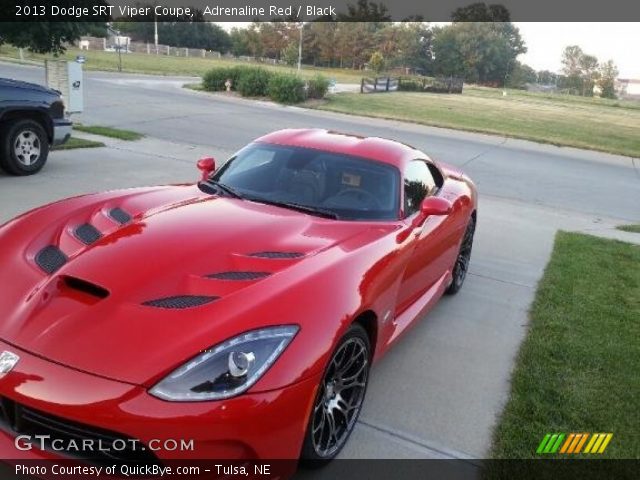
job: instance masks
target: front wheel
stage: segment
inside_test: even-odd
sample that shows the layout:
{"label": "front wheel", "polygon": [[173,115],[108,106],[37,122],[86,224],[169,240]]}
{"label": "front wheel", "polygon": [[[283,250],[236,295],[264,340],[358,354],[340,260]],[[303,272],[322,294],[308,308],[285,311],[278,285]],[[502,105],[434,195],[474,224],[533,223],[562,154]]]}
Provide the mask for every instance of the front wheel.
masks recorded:
{"label": "front wheel", "polygon": [[49,151],[49,145],[47,135],[43,128],[38,122],[28,119],[24,119],[3,125],[3,132],[0,138],[0,167],[9,174],[22,176],[37,173],[43,167],[46,162]]}
{"label": "front wheel", "polygon": [[451,295],[456,294],[462,287],[468,271],[473,243],[476,224],[475,217],[472,216],[469,221],[462,240],[458,256],[456,260],[452,274],[452,282],[444,293]]}
{"label": "front wheel", "polygon": [[342,338],[332,355],[318,390],[307,428],[301,457],[307,466],[320,466],[335,458],[344,446],[354,428],[362,407],[368,383],[371,347],[367,333],[361,325],[353,324]]}

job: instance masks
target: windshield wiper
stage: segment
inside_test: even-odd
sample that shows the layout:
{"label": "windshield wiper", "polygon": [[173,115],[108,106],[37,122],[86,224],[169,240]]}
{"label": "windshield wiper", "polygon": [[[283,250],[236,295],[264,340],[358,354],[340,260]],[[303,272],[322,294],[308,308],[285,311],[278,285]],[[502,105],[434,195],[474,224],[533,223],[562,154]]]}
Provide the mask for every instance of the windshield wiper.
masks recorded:
{"label": "windshield wiper", "polygon": [[235,198],[243,198],[241,194],[240,194],[234,189],[220,182],[213,180],[209,180],[203,183],[208,186],[212,186],[221,190],[231,196]]}
{"label": "windshield wiper", "polygon": [[247,197],[248,200],[271,205],[287,208],[322,217],[334,219],[340,219],[339,215],[332,211],[327,209],[294,203],[288,202],[283,202],[261,198]]}

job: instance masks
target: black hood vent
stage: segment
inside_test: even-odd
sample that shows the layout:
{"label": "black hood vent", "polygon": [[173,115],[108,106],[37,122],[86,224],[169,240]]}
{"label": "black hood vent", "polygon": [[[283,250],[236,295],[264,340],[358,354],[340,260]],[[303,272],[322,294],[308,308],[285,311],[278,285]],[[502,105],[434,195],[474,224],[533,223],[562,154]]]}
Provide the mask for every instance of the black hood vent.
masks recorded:
{"label": "black hood vent", "polygon": [[102,234],[97,229],[97,228],[90,224],[82,224],[75,229],[75,235],[80,241],[86,245],[90,245],[95,242],[102,238]]}
{"label": "black hood vent", "polygon": [[217,300],[220,297],[212,296],[200,296],[184,295],[182,296],[175,296],[152,300],[143,303],[143,305],[159,308],[170,309],[183,309],[201,306]]}
{"label": "black hood vent", "polygon": [[304,256],[304,254],[299,252],[291,252],[269,251],[263,251],[261,252],[256,252],[249,254],[249,256],[262,258],[277,259],[283,259],[298,258]]}
{"label": "black hood vent", "polygon": [[267,272],[238,271],[229,271],[225,272],[222,272],[206,275],[206,278],[216,279],[221,280],[244,281],[255,280],[269,276],[271,274]]}
{"label": "black hood vent", "polygon": [[100,286],[79,278],[68,276],[63,276],[62,278],[66,287],[74,290],[79,291],[97,298],[102,299],[109,297],[109,291],[104,288]]}
{"label": "black hood vent", "polygon": [[123,225],[130,222],[132,219],[131,215],[126,212],[120,208],[117,207],[110,210],[109,215],[111,218],[120,224]]}
{"label": "black hood vent", "polygon": [[36,254],[35,261],[38,266],[47,273],[49,274],[53,273],[63,266],[67,262],[68,258],[58,247],[51,245],[45,247]]}

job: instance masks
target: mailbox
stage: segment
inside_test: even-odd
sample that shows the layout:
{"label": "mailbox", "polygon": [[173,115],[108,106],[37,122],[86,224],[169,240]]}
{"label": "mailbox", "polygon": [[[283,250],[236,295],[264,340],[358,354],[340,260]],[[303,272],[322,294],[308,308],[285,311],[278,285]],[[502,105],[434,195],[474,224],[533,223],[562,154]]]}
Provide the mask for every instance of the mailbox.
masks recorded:
{"label": "mailbox", "polygon": [[84,84],[82,63],[75,61],[53,60],[48,59],[45,63],[46,77],[46,83],[48,87],[58,90],[62,93],[66,108],[67,113],[82,113],[84,106]]}

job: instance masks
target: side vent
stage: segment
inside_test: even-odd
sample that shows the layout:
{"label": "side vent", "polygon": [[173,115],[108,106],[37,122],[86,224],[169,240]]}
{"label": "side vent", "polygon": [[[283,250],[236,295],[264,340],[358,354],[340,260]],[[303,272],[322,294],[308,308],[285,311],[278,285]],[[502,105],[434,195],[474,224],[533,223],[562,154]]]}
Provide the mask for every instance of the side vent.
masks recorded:
{"label": "side vent", "polygon": [[159,308],[170,309],[183,309],[201,306],[217,300],[220,297],[212,296],[194,296],[186,295],[184,296],[175,296],[152,300],[143,303],[143,305]]}
{"label": "side vent", "polygon": [[97,228],[90,224],[82,224],[75,229],[75,235],[80,241],[86,245],[90,245],[95,242],[102,238],[102,234],[97,229]]}
{"label": "side vent", "polygon": [[67,257],[58,247],[51,245],[45,247],[36,254],[35,261],[38,266],[44,271],[49,274],[53,273],[63,266],[68,261]]}
{"label": "side vent", "polygon": [[255,280],[269,276],[271,274],[267,272],[238,271],[226,271],[228,272],[223,272],[206,275],[206,278],[222,280],[242,281]]}
{"label": "side vent", "polygon": [[130,214],[118,207],[117,207],[110,210],[109,213],[110,218],[111,218],[120,224],[123,225],[130,222],[132,218]]}
{"label": "side vent", "polygon": [[298,258],[304,256],[304,254],[299,252],[290,252],[268,251],[263,251],[261,252],[256,252],[249,254],[249,256],[262,258],[277,259],[283,259]]}
{"label": "side vent", "polygon": [[102,299],[109,297],[109,291],[104,288],[100,286],[87,281],[83,280],[79,278],[68,276],[63,276],[62,279],[64,283],[67,288],[82,292],[97,298]]}

